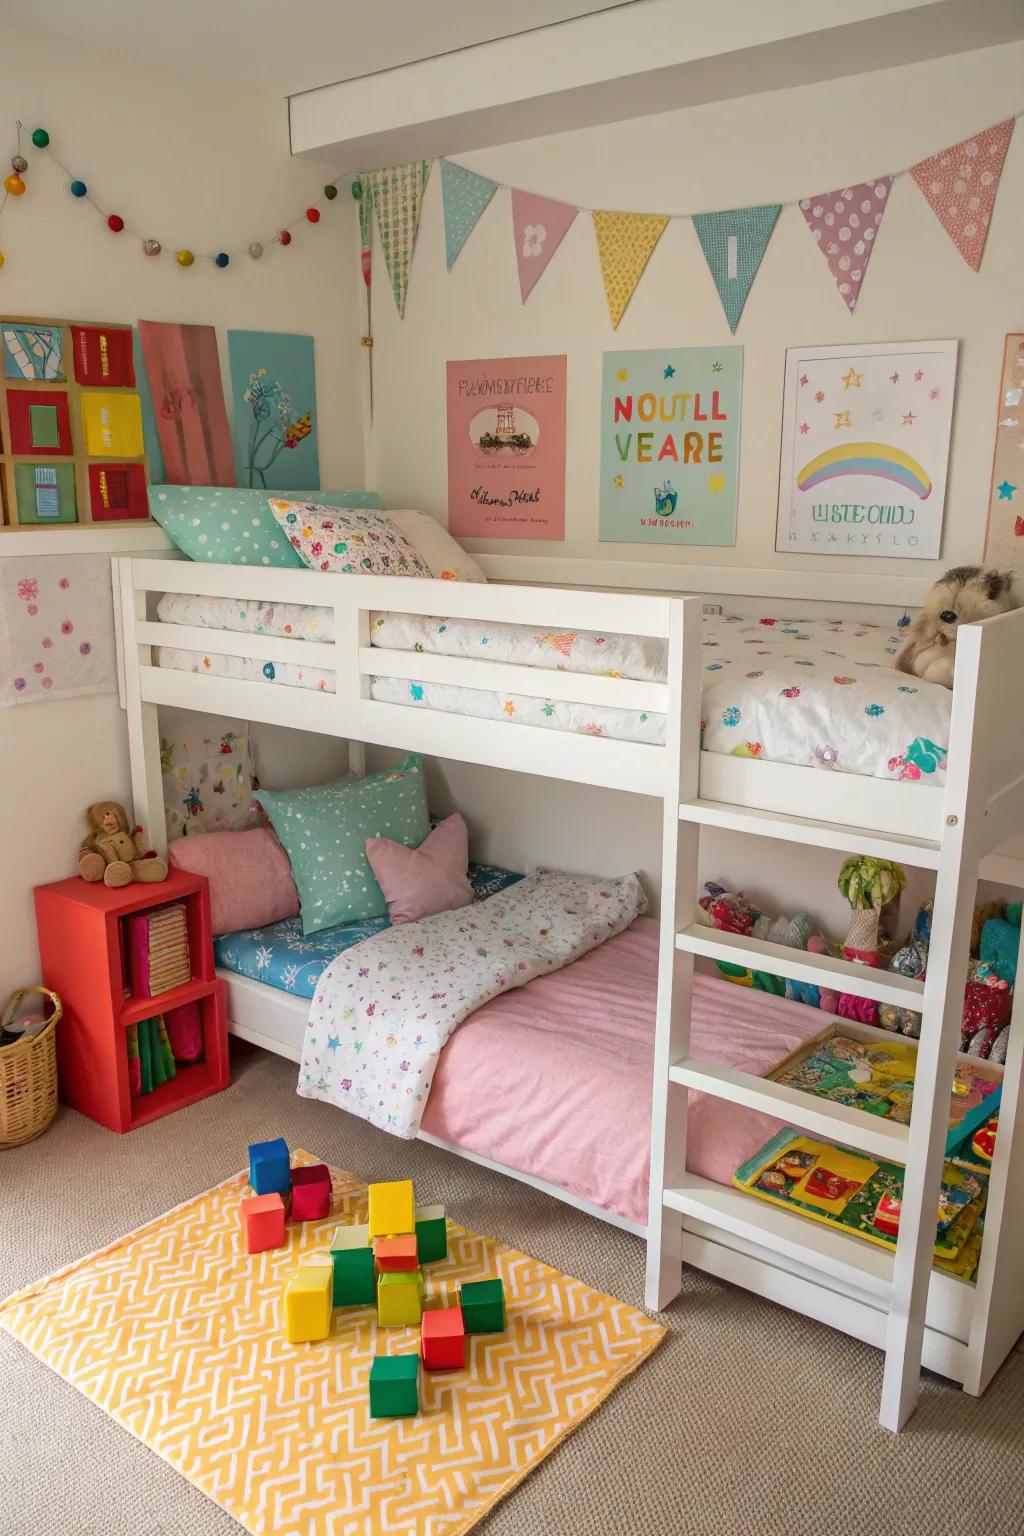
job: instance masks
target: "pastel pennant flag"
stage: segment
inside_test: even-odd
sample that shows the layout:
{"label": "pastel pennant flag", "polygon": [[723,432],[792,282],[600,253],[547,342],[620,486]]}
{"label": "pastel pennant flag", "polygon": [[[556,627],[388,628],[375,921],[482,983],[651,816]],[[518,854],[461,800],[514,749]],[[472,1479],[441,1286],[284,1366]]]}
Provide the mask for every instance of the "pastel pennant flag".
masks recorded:
{"label": "pastel pennant flag", "polygon": [[964,259],[975,271],[979,270],[1000,178],[1016,120],[1011,118],[925,159],[911,168],[911,174],[945,230]]}
{"label": "pastel pennant flag", "polygon": [[577,207],[529,193],[513,189],[511,196],[513,225],[521,298],[524,303],[554,254],[578,213]]}
{"label": "pastel pennant flag", "polygon": [[693,215],[692,221],[717,289],[731,332],[735,331],[780,211],[781,205],[775,204]]}
{"label": "pastel pennant flag", "polygon": [[451,268],[469,236],[497,190],[497,183],[446,160],[441,160],[441,173],[447,268]]}
{"label": "pastel pennant flag", "polygon": [[617,327],[637,285],[668,222],[666,216],[605,211],[594,211],[592,216],[610,318],[613,328]]}
{"label": "pastel pennant flag", "polygon": [[850,311],[854,311],[883,216],[892,182],[890,175],[875,180],[801,200],[800,207],[808,226],[821,249],[841,295]]}
{"label": "pastel pennant flag", "polygon": [[403,318],[412,257],[417,232],[423,193],[429,176],[430,161],[418,161],[369,173],[369,179],[381,242],[397,309]]}
{"label": "pastel pennant flag", "polygon": [[372,225],[374,201],[371,176],[365,173],[359,173],[355,183],[360,188],[357,202],[359,217],[361,271],[366,287],[370,288],[372,275]]}

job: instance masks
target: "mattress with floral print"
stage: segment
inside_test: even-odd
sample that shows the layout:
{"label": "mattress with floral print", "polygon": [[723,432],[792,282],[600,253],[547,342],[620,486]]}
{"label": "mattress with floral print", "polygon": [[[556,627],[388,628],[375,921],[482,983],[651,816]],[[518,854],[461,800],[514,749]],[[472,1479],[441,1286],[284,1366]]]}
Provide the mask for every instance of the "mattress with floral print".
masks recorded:
{"label": "mattress with floral print", "polygon": [[[949,690],[896,671],[892,662],[902,636],[896,628],[845,619],[806,619],[706,616],[702,636],[703,746],[706,751],[815,767],[821,770],[940,784],[944,782],[952,696]],[[397,650],[486,659],[528,667],[646,681],[665,681],[665,645],[658,639],[568,630],[541,632],[531,626],[382,612],[371,619],[371,643]],[[666,717],[657,713],[408,679],[372,677],[371,697],[385,702],[638,742],[663,743]],[[160,620],[202,627],[333,641],[333,610],[167,593],[158,606]],[[217,655],[214,643],[209,654],[169,647],[158,648],[158,665],[221,676],[334,691],[334,673],[317,667]]]}

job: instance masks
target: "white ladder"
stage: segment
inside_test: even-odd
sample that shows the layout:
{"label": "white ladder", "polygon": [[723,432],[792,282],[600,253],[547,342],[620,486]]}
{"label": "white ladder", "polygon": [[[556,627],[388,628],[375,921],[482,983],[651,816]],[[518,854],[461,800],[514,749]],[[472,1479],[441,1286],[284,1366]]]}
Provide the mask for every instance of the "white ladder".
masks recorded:
{"label": "white ladder", "polygon": [[[973,731],[974,689],[957,689],[954,697],[944,823],[939,840],[893,836],[835,823],[721,804],[699,798],[700,604],[684,601],[669,640],[669,668],[680,676],[681,720],[668,722],[674,781],[665,798],[659,979],[654,1070],[646,1302],[660,1311],[681,1291],[685,1223],[697,1233],[714,1229],[770,1250],[791,1263],[852,1286],[887,1309],[880,1423],[894,1432],[902,1427],[916,1406],[940,1181],[948,1126],[948,1101],[955,1068],[979,856],[977,833],[968,815]],[[937,872],[928,968],[925,982],[701,926],[695,921],[701,827],[718,827],[762,838],[896,859]],[[911,1121],[909,1128],[735,1070],[696,1060],[689,1053],[694,958],[697,954],[904,1006],[923,1013]],[[896,1255],[686,1172],[686,1113],[689,1088],[776,1116],[812,1133],[907,1166]]]}

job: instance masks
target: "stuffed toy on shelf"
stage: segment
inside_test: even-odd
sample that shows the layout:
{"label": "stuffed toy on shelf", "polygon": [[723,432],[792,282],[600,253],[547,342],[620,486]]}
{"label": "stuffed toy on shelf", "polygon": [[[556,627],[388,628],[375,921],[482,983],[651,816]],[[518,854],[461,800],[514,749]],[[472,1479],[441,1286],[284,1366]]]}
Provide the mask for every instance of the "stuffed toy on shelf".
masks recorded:
{"label": "stuffed toy on shelf", "polygon": [[96,802],[85,812],[89,830],[80,847],[78,857],[78,872],[84,880],[91,883],[102,881],[109,887],[122,887],[133,881],[152,883],[164,880],[168,872],[167,863],[150,848],[140,826],[128,831],[128,818],[124,807],[115,802]]}

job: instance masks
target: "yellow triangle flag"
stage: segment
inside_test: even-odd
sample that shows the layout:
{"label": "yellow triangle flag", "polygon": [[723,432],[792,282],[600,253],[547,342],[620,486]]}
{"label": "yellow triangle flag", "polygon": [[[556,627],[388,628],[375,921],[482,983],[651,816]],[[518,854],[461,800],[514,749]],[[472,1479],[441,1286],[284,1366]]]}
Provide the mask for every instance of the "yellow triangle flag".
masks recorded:
{"label": "yellow triangle flag", "polygon": [[605,211],[594,211],[592,216],[611,323],[616,329],[668,221],[665,216]]}

